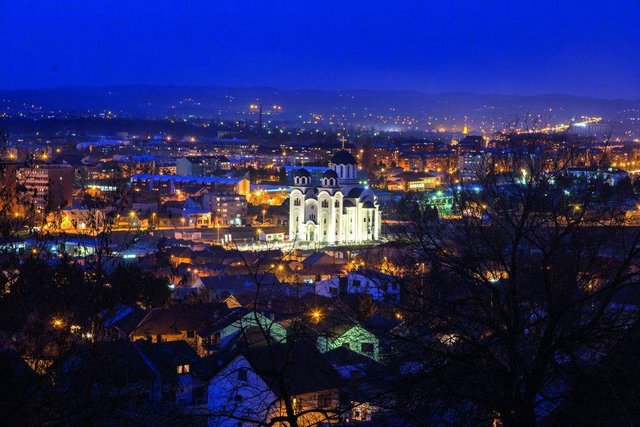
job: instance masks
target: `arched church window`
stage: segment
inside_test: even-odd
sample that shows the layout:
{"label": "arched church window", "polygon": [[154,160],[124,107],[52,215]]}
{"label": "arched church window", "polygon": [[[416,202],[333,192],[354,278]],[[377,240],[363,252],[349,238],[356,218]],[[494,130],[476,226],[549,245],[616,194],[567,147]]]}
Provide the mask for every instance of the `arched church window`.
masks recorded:
{"label": "arched church window", "polygon": [[294,201],[294,206],[300,206],[301,204],[301,202],[299,198],[295,198]]}
{"label": "arched church window", "polygon": [[338,208],[340,207],[340,203],[339,200],[336,200],[334,205],[337,209]]}
{"label": "arched church window", "polygon": [[322,208],[328,208],[329,206],[329,204],[328,199],[327,201],[326,199],[322,201]]}

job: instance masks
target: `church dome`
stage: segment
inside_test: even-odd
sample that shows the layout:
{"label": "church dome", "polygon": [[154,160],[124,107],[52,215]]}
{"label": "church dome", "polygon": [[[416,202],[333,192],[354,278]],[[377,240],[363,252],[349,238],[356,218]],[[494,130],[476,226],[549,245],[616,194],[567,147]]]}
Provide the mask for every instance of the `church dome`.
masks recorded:
{"label": "church dome", "polygon": [[331,159],[331,163],[336,164],[348,165],[353,164],[357,164],[356,160],[352,154],[348,150],[341,149],[334,154]]}
{"label": "church dome", "polygon": [[358,199],[363,194],[364,190],[363,188],[359,187],[353,187],[349,192],[347,196],[349,198]]}
{"label": "church dome", "polygon": [[366,209],[375,209],[374,203],[370,201],[366,201],[363,205],[363,208]]}
{"label": "church dome", "polygon": [[311,177],[311,175],[309,171],[303,168],[301,168],[294,171],[294,177]]}
{"label": "church dome", "polygon": [[333,178],[338,179],[338,174],[333,170],[329,169],[324,172],[323,173],[322,177],[325,178]]}

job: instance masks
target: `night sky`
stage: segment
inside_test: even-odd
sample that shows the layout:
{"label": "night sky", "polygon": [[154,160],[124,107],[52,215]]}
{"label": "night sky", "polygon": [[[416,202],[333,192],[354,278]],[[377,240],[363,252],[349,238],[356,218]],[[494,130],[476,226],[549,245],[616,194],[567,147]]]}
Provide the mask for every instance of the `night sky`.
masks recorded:
{"label": "night sky", "polygon": [[485,93],[524,94],[564,93],[609,98],[640,98],[640,1],[546,1],[371,0],[367,1],[244,0],[0,0],[0,89],[31,88],[71,85],[78,86],[126,84],[264,86],[287,88],[350,89],[414,89],[427,92],[470,91]]}

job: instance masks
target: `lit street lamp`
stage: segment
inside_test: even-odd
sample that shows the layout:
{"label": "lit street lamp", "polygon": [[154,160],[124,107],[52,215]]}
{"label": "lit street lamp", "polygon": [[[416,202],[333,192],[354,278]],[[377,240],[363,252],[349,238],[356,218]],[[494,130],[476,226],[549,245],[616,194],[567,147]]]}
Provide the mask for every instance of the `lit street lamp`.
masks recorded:
{"label": "lit street lamp", "polygon": [[311,316],[313,320],[315,323],[319,323],[322,318],[322,313],[320,309],[315,309],[311,311]]}

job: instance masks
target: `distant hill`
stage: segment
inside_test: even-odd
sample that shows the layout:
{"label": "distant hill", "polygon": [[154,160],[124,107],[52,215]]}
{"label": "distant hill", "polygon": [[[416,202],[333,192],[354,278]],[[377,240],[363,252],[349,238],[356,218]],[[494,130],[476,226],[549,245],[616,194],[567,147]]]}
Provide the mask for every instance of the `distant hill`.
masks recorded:
{"label": "distant hill", "polygon": [[132,85],[107,87],[63,87],[48,89],[22,90],[0,90],[0,111],[28,109],[33,105],[46,111],[55,110],[82,112],[96,112],[111,111],[123,116],[150,117],[181,117],[192,116],[230,118],[247,115],[250,104],[260,100],[266,113],[276,104],[282,107],[281,113],[274,117],[283,120],[309,118],[312,113],[322,115],[325,120],[331,115],[345,117],[352,123],[364,124],[377,122],[379,116],[392,117],[407,116],[426,121],[430,115],[441,119],[446,116],[458,121],[465,115],[476,121],[504,121],[529,113],[540,114],[551,120],[560,121],[583,115],[601,116],[608,120],[624,120],[630,116],[640,117],[640,100],[602,99],[575,96],[551,94],[532,96],[499,95],[456,92],[429,94],[416,91],[372,90],[287,90],[262,87],[247,88],[227,87],[154,86]]}

